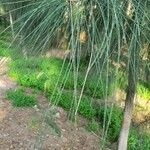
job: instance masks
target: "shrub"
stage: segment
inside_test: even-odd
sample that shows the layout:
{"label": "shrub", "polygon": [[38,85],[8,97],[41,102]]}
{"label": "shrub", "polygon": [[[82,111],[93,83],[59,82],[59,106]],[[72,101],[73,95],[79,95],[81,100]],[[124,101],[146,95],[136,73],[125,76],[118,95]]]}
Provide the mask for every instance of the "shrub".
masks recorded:
{"label": "shrub", "polygon": [[137,144],[138,150],[150,150],[150,135],[149,135],[145,133],[141,133],[141,135],[139,135],[139,142]]}
{"label": "shrub", "polygon": [[[101,77],[99,80],[99,76],[98,76],[91,74],[93,75],[90,75],[87,79],[83,93],[90,97],[99,98],[104,98],[104,95],[106,95],[105,91],[106,87],[105,85],[106,85],[105,81]],[[67,83],[66,81],[65,88],[68,89],[72,89],[73,91],[74,87],[74,79],[72,71],[69,75],[68,79],[67,77]],[[80,89],[82,88],[85,76],[85,74],[79,72],[79,74],[77,82],[77,86],[78,90],[82,90]],[[110,95],[112,91],[111,90],[112,82],[108,87],[107,95]]]}
{"label": "shrub", "polygon": [[11,101],[13,106],[18,107],[31,107],[35,105],[36,105],[37,101],[36,103],[36,99],[35,96],[31,95],[27,95],[22,89],[17,89],[15,90],[8,90],[6,94],[6,97]]}
{"label": "shrub", "polygon": [[[18,59],[14,61],[10,64],[10,68],[9,75],[17,80],[21,85],[30,87],[38,89],[44,91],[44,90],[48,91],[49,90],[51,91],[55,86],[57,82],[59,76],[63,61],[61,59],[55,58],[47,58],[37,57],[36,59],[31,57],[32,58],[26,59]],[[100,77],[92,74],[87,79],[87,81],[85,85],[84,94],[85,94],[91,97],[92,96],[96,98],[103,98],[105,94],[106,96],[105,89],[105,81],[101,79],[98,78]],[[66,62],[63,70],[60,77],[59,84],[58,86],[62,85],[67,89],[73,90],[74,86],[73,78],[73,72],[70,72],[65,84],[65,86],[63,82],[63,85],[62,82],[65,77],[65,72],[68,65],[68,63]],[[77,86],[78,90],[81,90],[84,80],[84,73],[79,73],[78,79],[77,83]],[[110,87],[114,84],[110,84],[108,87],[107,95],[110,95],[112,91],[112,87]]]}

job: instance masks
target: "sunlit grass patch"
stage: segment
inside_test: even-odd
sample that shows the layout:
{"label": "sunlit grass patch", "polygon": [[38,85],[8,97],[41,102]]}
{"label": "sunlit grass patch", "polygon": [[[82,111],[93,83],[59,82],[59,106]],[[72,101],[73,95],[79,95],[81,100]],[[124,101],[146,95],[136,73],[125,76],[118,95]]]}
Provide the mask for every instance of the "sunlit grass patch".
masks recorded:
{"label": "sunlit grass patch", "polygon": [[146,100],[150,100],[150,87],[147,85],[141,82],[139,82],[137,86],[137,95]]}
{"label": "sunlit grass patch", "polygon": [[[51,58],[53,59],[45,58],[30,58],[28,59],[20,59],[13,61],[10,65],[9,75],[18,81],[21,85],[38,89],[43,91],[48,88],[53,89],[56,83],[57,83],[57,79],[59,75],[59,73],[61,69],[62,63],[63,61],[60,60],[56,58],[57,59]],[[47,87],[48,86],[50,87]]]}

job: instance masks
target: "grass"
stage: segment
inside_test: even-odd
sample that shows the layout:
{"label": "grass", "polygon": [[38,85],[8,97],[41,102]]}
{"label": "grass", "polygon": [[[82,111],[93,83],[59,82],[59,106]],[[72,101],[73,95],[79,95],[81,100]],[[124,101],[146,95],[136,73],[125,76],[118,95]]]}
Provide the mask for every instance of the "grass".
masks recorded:
{"label": "grass", "polygon": [[130,131],[128,142],[128,150],[149,150],[150,148],[150,135],[147,135],[149,134],[143,132],[143,133],[140,132],[136,129],[131,128]]}
{"label": "grass", "polygon": [[25,90],[18,88],[20,89],[12,90],[8,90],[6,94],[7,99],[9,99],[14,107],[31,107],[36,105],[37,103],[36,99],[34,95],[28,95],[23,91]]}
{"label": "grass", "polygon": [[8,43],[3,42],[5,41],[0,40],[0,56],[7,57],[10,55],[10,49],[8,49],[8,45],[9,47]]}
{"label": "grass", "polygon": [[[63,62],[63,61],[57,58],[46,58],[39,57],[35,58],[23,59],[18,59],[14,61],[10,64],[10,68],[9,75],[17,80],[21,85],[30,87],[38,89],[44,91],[44,90],[48,91],[52,91],[54,88],[57,82]],[[84,94],[95,97],[96,98],[103,98],[105,94],[105,86],[106,82],[102,76],[101,78],[97,75],[90,75],[87,79],[86,86],[85,84]],[[73,74],[73,72],[70,72],[68,76],[67,80],[65,84],[63,83],[62,85],[62,82],[66,76],[66,69],[69,64],[66,62],[64,66],[64,68],[59,81],[59,85],[57,86],[64,86],[64,88],[69,90],[73,90],[74,86],[73,79],[74,79]],[[80,73],[78,79],[77,85],[78,91],[80,91],[83,85],[84,78],[85,74],[84,73]],[[111,81],[108,90],[108,95],[111,94],[112,90]],[[94,95],[93,93],[94,90]]]}
{"label": "grass", "polygon": [[[63,93],[61,93],[58,91],[56,92],[53,98],[54,99],[50,99],[51,97],[51,93],[46,96],[52,101],[50,102],[52,102],[59,105],[65,109],[68,110],[70,110],[71,106],[72,108],[73,98],[73,93],[69,91],[66,92],[65,90]],[[85,96],[83,96],[79,107],[78,113],[83,116],[89,119],[91,119],[95,117],[96,115],[96,109],[92,108],[91,103],[90,105],[89,97]]]}
{"label": "grass", "polygon": [[[98,126],[95,121],[94,123],[93,120],[95,119],[101,122],[105,121],[104,120],[104,114],[105,110],[104,105],[98,106],[94,104],[91,102],[89,97],[87,96],[83,96],[81,100],[81,101],[78,112],[80,115],[92,121],[89,125],[89,127],[88,129],[93,131],[98,129]],[[112,111],[111,121],[110,121],[108,133],[108,138],[114,141],[116,140],[119,134],[121,124],[122,116],[122,111],[119,107],[115,106],[114,107]],[[70,110],[72,102],[73,96],[74,95],[70,92],[64,92],[59,96],[58,91],[57,93],[52,100],[53,103],[56,103],[57,100],[57,104],[66,109],[66,110]],[[111,109],[112,108],[108,107],[107,112],[107,122],[110,115],[110,113]]]}
{"label": "grass", "polygon": [[150,87],[146,84],[143,82],[139,82],[137,86],[137,95],[142,98],[146,100],[150,100]]}
{"label": "grass", "polygon": [[94,120],[93,120],[86,125],[86,129],[91,132],[91,131],[95,133],[98,133],[100,129],[100,126],[98,122]]}
{"label": "grass", "polygon": [[[99,121],[103,122],[105,121],[106,123],[109,122],[109,127],[107,133],[108,131],[108,137],[106,138],[112,141],[116,141],[118,138],[121,126],[122,119],[123,113],[121,109],[117,106],[113,106],[113,107],[108,106],[105,111],[105,107],[103,107],[97,110],[98,111],[98,115]],[[106,113],[106,120],[104,120],[104,116]]]}
{"label": "grass", "polygon": [[18,83],[22,85],[27,87],[31,87],[42,91],[49,90],[49,91],[53,90],[56,83],[57,83],[57,79],[59,75],[59,73],[61,69],[62,61],[56,58],[52,59],[45,58],[41,58],[33,59],[35,58],[31,58],[27,60],[25,59],[21,59],[23,60],[18,59],[12,62],[10,65],[9,75],[18,81]]}

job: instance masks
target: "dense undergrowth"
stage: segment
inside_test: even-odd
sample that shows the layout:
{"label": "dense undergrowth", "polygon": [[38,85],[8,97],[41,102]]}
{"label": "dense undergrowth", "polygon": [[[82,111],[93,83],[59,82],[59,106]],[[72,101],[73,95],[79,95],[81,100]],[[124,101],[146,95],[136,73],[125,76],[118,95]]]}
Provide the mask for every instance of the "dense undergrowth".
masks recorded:
{"label": "dense undergrowth", "polygon": [[[43,91],[49,100],[53,103],[59,105],[69,111],[72,106],[73,102],[73,95],[74,83],[73,81],[74,77],[71,69],[67,69],[71,67],[69,61],[63,62],[63,60],[56,58],[34,57],[30,57],[29,59],[23,58],[17,58],[13,59],[14,55],[12,51],[8,49],[8,43],[5,43],[5,38],[0,38],[0,56],[10,56],[12,59],[11,63],[9,65],[9,74],[12,78],[16,79],[19,84],[24,87],[28,87],[39,90]],[[79,108],[78,113],[92,121],[88,129],[91,130],[96,131],[99,126],[96,122],[100,122],[101,127],[103,127],[103,121],[109,122],[108,127],[108,131],[106,127],[106,130],[108,133],[107,139],[113,142],[117,140],[119,134],[123,112],[122,109],[115,105],[113,107],[109,106],[106,108],[104,105],[104,100],[103,100],[106,95],[109,96],[113,93],[114,88],[121,88],[125,89],[126,85],[126,81],[122,72],[119,72],[117,79],[118,82],[111,81],[112,74],[110,74],[109,79],[110,80],[107,93],[105,93],[106,86],[105,75],[105,71],[100,78],[98,75],[92,73],[88,76],[87,80]],[[138,133],[135,128],[131,128],[128,145],[129,150],[150,150],[150,138],[148,134],[142,133]],[[13,105],[19,107],[35,106],[36,100],[34,96],[26,95],[24,91],[19,89],[20,90],[12,91],[12,90],[7,92],[7,97],[11,100]],[[150,88],[141,82],[138,83],[137,94],[141,97],[146,99],[150,99]],[[82,89],[85,74],[84,71],[86,66],[81,65],[77,82],[77,89],[80,93],[81,87]],[[61,72],[62,66],[63,63],[63,69]],[[99,101],[98,106],[96,101]],[[79,97],[79,94],[76,95]],[[106,114],[106,118],[104,117]]]}

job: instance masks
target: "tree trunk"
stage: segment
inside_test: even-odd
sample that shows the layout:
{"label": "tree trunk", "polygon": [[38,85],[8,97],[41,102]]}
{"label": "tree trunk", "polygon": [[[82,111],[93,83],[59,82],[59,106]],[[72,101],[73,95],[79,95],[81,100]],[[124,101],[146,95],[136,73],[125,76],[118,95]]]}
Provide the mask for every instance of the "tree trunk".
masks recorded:
{"label": "tree trunk", "polygon": [[132,69],[131,66],[130,66],[128,78],[128,87],[125,103],[124,116],[122,126],[120,133],[119,139],[118,150],[126,150],[127,148],[128,137],[131,121],[132,117],[132,113],[134,104],[135,91],[136,87],[135,84],[135,80],[134,75],[131,69]]}
{"label": "tree trunk", "polygon": [[[132,116],[133,109],[134,105],[134,101],[136,90],[137,78],[139,70],[139,48],[140,34],[139,26],[140,22],[141,19],[138,17],[137,16],[140,9],[141,3],[138,3],[138,5],[136,5],[136,14],[133,12],[132,7],[132,0],[128,0],[128,4],[127,15],[131,17],[134,21],[132,23],[133,28],[132,31],[132,36],[130,41],[130,39],[128,40],[129,46],[129,59],[128,57],[129,62],[128,67],[129,67],[128,74],[128,86],[126,98],[125,103],[124,113],[122,125],[120,133],[118,146],[118,150],[127,150],[127,146],[128,138],[130,127]],[[133,17],[134,15],[134,19]],[[136,16],[136,19],[135,17]]]}

